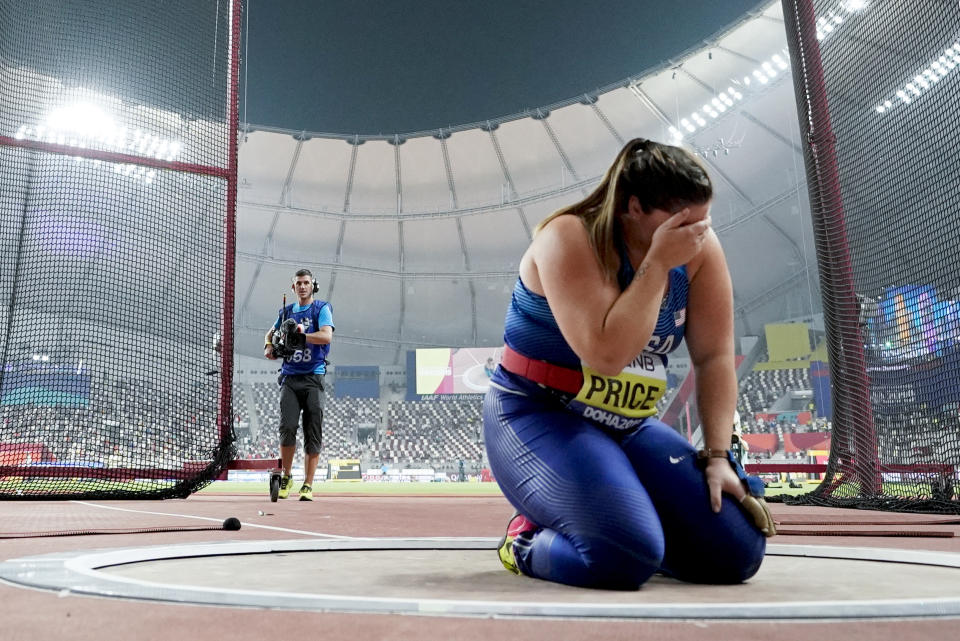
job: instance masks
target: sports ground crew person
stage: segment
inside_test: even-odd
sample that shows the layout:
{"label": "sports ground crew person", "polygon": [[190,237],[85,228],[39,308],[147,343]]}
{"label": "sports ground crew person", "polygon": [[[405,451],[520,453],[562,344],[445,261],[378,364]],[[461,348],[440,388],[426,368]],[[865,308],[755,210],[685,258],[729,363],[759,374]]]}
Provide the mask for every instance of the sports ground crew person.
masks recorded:
{"label": "sports ground crew person", "polygon": [[264,356],[269,359],[284,358],[281,370],[280,423],[279,428],[282,471],[279,498],[288,498],[292,485],[292,467],[301,412],[303,416],[305,463],[305,479],[299,491],[300,501],[308,501],[313,499],[312,487],[321,449],[324,399],[324,377],[334,329],[331,305],[325,301],[314,300],[313,296],[318,290],[318,285],[309,269],[297,270],[291,286],[298,300],[280,310],[277,321],[265,336]]}

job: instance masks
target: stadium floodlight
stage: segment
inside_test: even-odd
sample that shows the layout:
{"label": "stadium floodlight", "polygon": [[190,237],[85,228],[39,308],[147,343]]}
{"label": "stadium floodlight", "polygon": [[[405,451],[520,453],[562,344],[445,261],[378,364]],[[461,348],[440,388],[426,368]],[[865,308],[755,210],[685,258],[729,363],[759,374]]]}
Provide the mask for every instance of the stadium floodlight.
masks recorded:
{"label": "stadium floodlight", "polygon": [[112,138],[117,128],[112,118],[97,105],[86,101],[57,107],[49,113],[45,119],[45,124],[50,130],[58,132],[59,136],[70,133],[81,139]]}
{"label": "stadium floodlight", "polygon": [[[935,57],[929,65],[921,70],[909,81],[893,92],[894,96],[900,100],[899,104],[908,105],[917,97],[921,96],[925,92],[932,89],[939,81],[953,72],[960,64],[960,41],[946,48],[941,55]],[[885,98],[876,105],[875,110],[878,114],[888,113],[896,104],[889,98]]]}
{"label": "stadium floodlight", "polygon": [[174,160],[179,154],[182,148],[182,144],[178,141],[172,141],[168,149],[168,153],[165,160],[170,161]]}
{"label": "stadium floodlight", "polygon": [[818,40],[823,40],[831,33],[834,31],[834,26],[825,18],[821,17],[816,21],[817,27],[816,31]]}
{"label": "stadium floodlight", "polygon": [[[53,107],[36,125],[21,124],[13,136],[19,140],[29,140],[79,148],[122,153],[147,157],[170,162],[176,160],[183,150],[183,143],[177,140],[164,138],[157,134],[139,129],[131,130],[116,121],[107,110],[81,90],[82,98]],[[156,177],[157,171],[144,169],[138,172],[135,167],[124,165],[114,165],[115,173],[137,179],[150,184]],[[76,157],[77,162],[91,162],[96,166],[101,165],[101,160]]]}
{"label": "stadium floodlight", "polygon": [[[735,103],[745,99],[744,93],[739,89],[761,89],[784,72],[790,72],[788,48],[782,48],[761,62],[756,68],[749,71],[742,76],[742,80],[731,79],[731,85],[713,96],[701,108],[694,110],[688,117],[678,119],[679,126],[671,126],[671,131],[675,129],[679,132],[681,127],[688,133],[693,133],[708,126],[709,119],[716,119],[734,107]],[[818,40],[822,40],[840,29],[845,21],[845,13],[850,14],[864,9],[870,4],[864,0],[856,1],[850,0],[825,16],[818,18],[816,22]],[[960,42],[956,46],[956,51],[949,49],[940,61],[941,67],[947,67],[948,63],[960,66]],[[891,107],[881,103],[876,108],[879,113],[883,113]],[[938,67],[931,65],[931,73],[945,74]],[[678,68],[682,70],[682,65],[672,69],[672,78],[676,78]],[[707,54],[712,58],[712,51]],[[930,73],[925,78],[930,79]]]}

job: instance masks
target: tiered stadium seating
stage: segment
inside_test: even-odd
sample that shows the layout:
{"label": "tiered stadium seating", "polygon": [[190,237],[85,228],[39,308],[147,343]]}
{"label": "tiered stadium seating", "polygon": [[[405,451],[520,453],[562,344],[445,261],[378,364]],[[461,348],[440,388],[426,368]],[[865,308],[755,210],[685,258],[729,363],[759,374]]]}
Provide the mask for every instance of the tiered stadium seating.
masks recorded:
{"label": "tiered stadium seating", "polygon": [[481,417],[482,395],[475,400],[464,400],[458,399],[418,402],[402,401],[390,403],[387,428],[381,441],[373,452],[374,458],[385,462],[418,461],[443,469],[447,468],[461,460],[473,463],[482,460],[483,450],[481,439]]}
{"label": "tiered stadium seating", "polygon": [[787,370],[755,370],[739,382],[740,392],[737,409],[742,416],[751,416],[757,412],[764,412],[778,400],[790,391],[807,390],[811,389],[808,369],[789,369]]}
{"label": "tiered stadium seating", "polygon": [[251,385],[255,406],[253,409],[257,414],[261,428],[261,432],[267,425],[274,425],[278,419],[279,407],[279,387],[276,383],[254,382]]}
{"label": "tiered stadium seating", "polygon": [[754,370],[739,382],[739,395],[737,409],[740,414],[744,439],[750,445],[750,459],[802,457],[809,447],[801,447],[807,445],[821,445],[829,439],[830,423],[824,419],[817,419],[807,425],[799,425],[794,421],[757,420],[756,414],[772,412],[771,408],[786,395],[792,392],[811,389],[809,370],[805,368],[798,369]]}
{"label": "tiered stadium seating", "polygon": [[242,383],[234,381],[232,393],[232,404],[235,426],[244,425],[248,425],[250,418],[250,410],[247,405],[246,395],[244,391]]}
{"label": "tiered stadium seating", "polygon": [[[102,380],[93,385],[87,407],[7,406],[0,407],[0,420],[4,423],[5,444],[44,443],[54,461],[121,467],[179,467],[183,456],[203,461],[208,455],[203,444],[209,441],[210,430],[216,430],[216,392],[213,385],[199,385],[188,392],[181,389],[160,388],[148,380]],[[188,438],[190,434],[198,435],[195,442]]]}

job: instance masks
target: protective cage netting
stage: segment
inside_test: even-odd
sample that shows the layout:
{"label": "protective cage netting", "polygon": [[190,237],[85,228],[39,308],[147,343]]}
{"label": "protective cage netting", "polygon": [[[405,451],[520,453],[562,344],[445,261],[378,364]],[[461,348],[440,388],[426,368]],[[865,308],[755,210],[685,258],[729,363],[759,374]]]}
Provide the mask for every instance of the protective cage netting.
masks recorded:
{"label": "protective cage netting", "polygon": [[931,513],[960,513],[957,491],[957,466],[960,461],[960,190],[960,8],[956,2],[875,0],[782,0],[792,61],[821,279],[833,398],[832,443],[825,481],[799,502],[822,505]]}
{"label": "protective cage netting", "polygon": [[0,417],[0,498],[158,498],[187,496],[219,474],[234,455],[231,411],[236,173],[236,92],[241,4],[224,0],[0,0]]}

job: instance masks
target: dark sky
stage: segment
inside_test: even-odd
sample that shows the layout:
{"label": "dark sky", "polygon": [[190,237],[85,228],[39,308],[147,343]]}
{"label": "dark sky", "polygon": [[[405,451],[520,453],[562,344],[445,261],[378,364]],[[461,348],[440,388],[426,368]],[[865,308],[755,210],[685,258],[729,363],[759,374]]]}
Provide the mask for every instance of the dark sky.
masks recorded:
{"label": "dark sky", "polygon": [[331,133],[391,134],[425,130],[495,118],[564,100],[641,73],[692,47],[763,4],[756,0],[267,0],[246,0],[248,26],[240,100],[240,119],[252,124]]}

